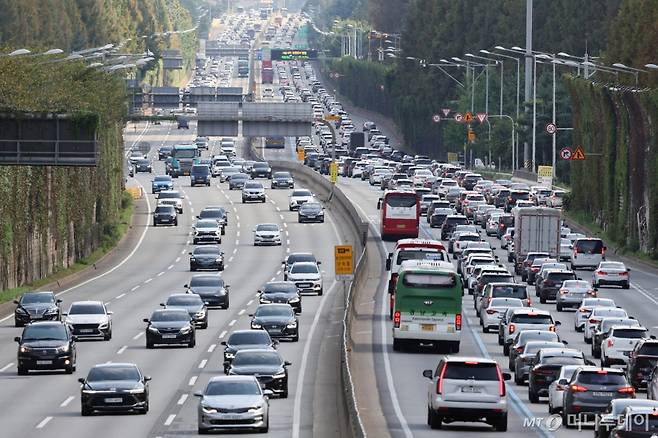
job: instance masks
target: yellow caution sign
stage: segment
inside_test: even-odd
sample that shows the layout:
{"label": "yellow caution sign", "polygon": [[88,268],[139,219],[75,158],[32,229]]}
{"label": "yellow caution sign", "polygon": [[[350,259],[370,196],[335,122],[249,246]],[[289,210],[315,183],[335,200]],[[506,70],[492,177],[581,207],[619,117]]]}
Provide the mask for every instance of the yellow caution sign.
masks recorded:
{"label": "yellow caution sign", "polygon": [[341,120],[341,117],[338,115],[334,115],[330,114],[325,117],[325,120],[330,121],[337,121]]}
{"label": "yellow caution sign", "polygon": [[335,245],[335,275],[337,280],[351,280],[354,274],[352,245]]}
{"label": "yellow caution sign", "polygon": [[142,197],[142,191],[140,187],[130,187],[125,190],[130,194],[133,199],[141,199]]}
{"label": "yellow caution sign", "polygon": [[466,112],[463,117],[463,122],[468,124],[472,123],[474,119],[473,115],[469,112]]}
{"label": "yellow caution sign", "polygon": [[305,152],[303,148],[301,148],[297,150],[297,157],[298,161],[303,162],[305,159]]}
{"label": "yellow caution sign", "polygon": [[574,151],[572,157],[571,155],[571,160],[574,161],[582,161],[586,159],[586,156],[582,147],[578,146]]}
{"label": "yellow caution sign", "polygon": [[476,138],[476,135],[474,131],[470,131],[469,129],[468,136],[468,141],[470,142],[474,142]]}
{"label": "yellow caution sign", "polygon": [[338,173],[337,164],[334,160],[330,164],[330,180],[332,184],[335,184],[337,180]]}

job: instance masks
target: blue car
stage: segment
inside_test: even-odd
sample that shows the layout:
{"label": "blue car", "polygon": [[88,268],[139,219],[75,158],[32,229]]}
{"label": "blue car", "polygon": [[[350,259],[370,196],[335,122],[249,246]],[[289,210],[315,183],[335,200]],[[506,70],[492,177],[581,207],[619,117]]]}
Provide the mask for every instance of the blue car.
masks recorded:
{"label": "blue car", "polygon": [[161,175],[155,177],[152,182],[152,193],[154,194],[164,190],[173,190],[174,186],[171,176],[165,175]]}

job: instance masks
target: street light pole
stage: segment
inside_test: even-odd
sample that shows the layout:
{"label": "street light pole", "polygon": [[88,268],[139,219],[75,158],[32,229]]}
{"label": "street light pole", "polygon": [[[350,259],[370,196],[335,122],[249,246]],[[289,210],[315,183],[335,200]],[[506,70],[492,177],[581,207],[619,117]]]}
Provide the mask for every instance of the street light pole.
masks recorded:
{"label": "street light pole", "polygon": [[[525,69],[525,99],[526,103],[530,99],[531,91],[531,85],[533,61],[532,52],[532,32],[533,0],[526,0],[526,34]],[[524,143],[524,166],[527,170],[529,167],[529,146],[527,140]],[[534,143],[535,137],[534,126],[535,122],[533,119],[533,160],[532,169],[534,169]]]}
{"label": "street light pole", "polygon": [[536,150],[536,66],[537,62],[536,57],[533,56],[533,80],[532,84],[533,88],[533,108],[532,131],[532,160],[531,164],[530,169],[534,174],[535,170]]}

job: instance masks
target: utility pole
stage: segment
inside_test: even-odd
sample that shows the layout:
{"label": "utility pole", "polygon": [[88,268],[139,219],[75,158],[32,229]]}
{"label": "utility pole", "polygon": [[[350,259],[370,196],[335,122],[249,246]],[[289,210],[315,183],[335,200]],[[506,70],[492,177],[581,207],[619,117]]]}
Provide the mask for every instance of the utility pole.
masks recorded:
{"label": "utility pole", "polygon": [[[533,0],[526,0],[526,42],[525,46],[526,50],[525,55],[525,95],[524,93],[525,102],[529,102],[532,94],[532,77],[533,65],[532,42],[532,32]],[[523,153],[524,163],[524,167],[527,171],[533,169],[534,165],[530,161],[530,145],[526,139],[524,142],[524,149]],[[528,110],[526,105],[525,111],[527,114]]]}

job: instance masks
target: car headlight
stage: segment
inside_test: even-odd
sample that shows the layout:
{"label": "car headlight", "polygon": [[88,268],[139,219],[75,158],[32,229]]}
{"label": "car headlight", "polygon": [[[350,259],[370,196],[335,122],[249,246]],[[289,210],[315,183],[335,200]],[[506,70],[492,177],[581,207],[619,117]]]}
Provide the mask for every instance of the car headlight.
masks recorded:
{"label": "car headlight", "polygon": [[17,307],[16,309],[16,313],[27,315],[29,313],[26,310],[20,307]]}
{"label": "car headlight", "polygon": [[148,330],[153,333],[159,333],[159,330],[155,327],[151,326],[147,328],[149,329]]}
{"label": "car headlight", "polygon": [[222,258],[219,258],[215,259],[215,262],[219,263],[222,262]]}
{"label": "car headlight", "polygon": [[226,359],[233,359],[235,357],[235,353],[227,352],[224,353]]}
{"label": "car headlight", "polygon": [[196,229],[194,233],[196,237],[197,236],[199,235],[199,231],[197,230]]}
{"label": "car headlight", "polygon": [[27,353],[32,351],[32,348],[28,346],[21,346],[20,348],[20,352],[23,353]]}
{"label": "car headlight", "polygon": [[250,407],[252,408],[248,409],[248,413],[258,413],[262,412],[263,408],[263,406],[258,406],[256,407]]}
{"label": "car headlight", "polygon": [[108,322],[104,322],[100,324],[99,325],[99,329],[107,329],[109,326]]}
{"label": "car headlight", "polygon": [[67,343],[66,345],[58,347],[57,346],[57,350],[56,348],[57,353],[67,353],[70,349],[70,347]]}
{"label": "car headlight", "polygon": [[287,328],[296,328],[297,326],[297,322],[295,321],[293,321],[287,324]]}
{"label": "car headlight", "polygon": [[145,389],[143,388],[136,388],[132,389],[125,391],[132,394],[144,393],[145,391]]}
{"label": "car headlight", "polygon": [[191,328],[190,326],[188,326],[181,328],[179,331],[180,334],[186,334],[190,333],[192,329]]}
{"label": "car headlight", "polygon": [[286,373],[284,372],[283,372],[273,375],[274,380],[275,379],[279,379],[284,378],[286,377]]}
{"label": "car headlight", "polygon": [[58,312],[58,309],[56,308],[52,308],[48,309],[43,313],[48,314],[53,314]]}
{"label": "car headlight", "polygon": [[270,304],[271,302],[271,300],[261,298],[260,301],[261,304]]}
{"label": "car headlight", "polygon": [[300,298],[298,297],[296,297],[291,299],[290,298],[289,303],[296,303],[300,301]]}
{"label": "car headlight", "polygon": [[202,318],[204,317],[206,313],[205,310],[202,310],[195,313],[196,318],[197,317]]}
{"label": "car headlight", "polygon": [[262,325],[256,322],[252,322],[251,324],[251,328],[254,329],[261,329],[262,327]]}
{"label": "car headlight", "polygon": [[208,406],[202,405],[202,410],[204,413],[211,414],[216,414],[217,412],[218,411],[214,408]]}

